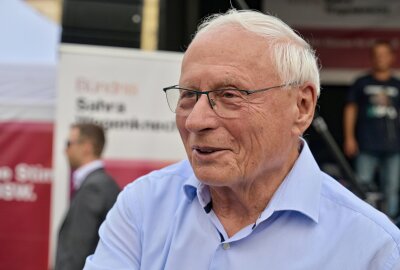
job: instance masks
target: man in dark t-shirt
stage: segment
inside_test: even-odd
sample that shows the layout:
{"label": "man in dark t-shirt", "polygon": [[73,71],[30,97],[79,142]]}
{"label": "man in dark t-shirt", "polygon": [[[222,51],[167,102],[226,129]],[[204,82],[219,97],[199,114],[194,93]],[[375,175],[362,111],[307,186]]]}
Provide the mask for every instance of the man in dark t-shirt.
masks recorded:
{"label": "man in dark t-shirt", "polygon": [[356,157],[355,163],[356,171],[361,182],[367,189],[372,189],[375,172],[378,168],[380,179],[380,185],[386,198],[386,213],[393,218],[397,216],[398,212],[398,192],[400,173],[400,119],[399,115],[400,101],[400,81],[392,76],[391,67],[394,61],[394,54],[393,49],[388,42],[378,41],[372,48],[372,70],[370,74],[361,77],[357,79],[350,89],[348,97],[348,102],[345,108],[344,115],[344,148],[345,154],[349,157]]}

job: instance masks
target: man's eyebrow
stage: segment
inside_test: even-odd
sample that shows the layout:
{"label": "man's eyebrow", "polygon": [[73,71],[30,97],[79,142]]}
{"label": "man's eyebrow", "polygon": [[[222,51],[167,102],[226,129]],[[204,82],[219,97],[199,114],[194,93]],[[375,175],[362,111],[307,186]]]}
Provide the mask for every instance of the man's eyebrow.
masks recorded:
{"label": "man's eyebrow", "polygon": [[239,89],[242,87],[240,87],[241,85],[236,78],[232,78],[234,77],[228,75],[222,80],[217,82],[213,85],[213,89]]}
{"label": "man's eyebrow", "polygon": [[237,90],[241,88],[239,87],[238,87],[232,84],[228,85],[224,85],[217,87],[213,88],[216,90],[228,90],[232,89],[233,90]]}
{"label": "man's eyebrow", "polygon": [[219,80],[214,82],[210,82],[207,87],[207,89],[203,88],[201,90],[197,83],[199,83],[196,79],[196,82],[190,81],[185,81],[179,84],[179,88],[180,87],[193,90],[197,90],[208,91],[222,89],[245,89],[241,83],[234,77],[230,74],[224,74],[225,76]]}

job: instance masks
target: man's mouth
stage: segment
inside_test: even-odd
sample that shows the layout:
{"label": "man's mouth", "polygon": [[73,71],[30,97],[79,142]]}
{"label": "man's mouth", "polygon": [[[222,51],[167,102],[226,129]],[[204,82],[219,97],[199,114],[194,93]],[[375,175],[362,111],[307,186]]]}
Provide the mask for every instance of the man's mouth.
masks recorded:
{"label": "man's mouth", "polygon": [[203,154],[211,154],[216,152],[219,151],[224,150],[220,148],[210,147],[194,146],[191,148],[198,153]]}

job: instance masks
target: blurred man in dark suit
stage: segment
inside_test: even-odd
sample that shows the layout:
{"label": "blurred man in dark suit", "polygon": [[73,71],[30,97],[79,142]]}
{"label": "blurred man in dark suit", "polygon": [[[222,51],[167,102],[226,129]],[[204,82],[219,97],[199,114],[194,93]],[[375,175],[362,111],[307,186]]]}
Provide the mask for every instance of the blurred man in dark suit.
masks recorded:
{"label": "blurred man in dark suit", "polygon": [[105,172],[103,163],[100,159],[105,143],[105,137],[103,129],[99,126],[92,124],[76,124],[71,127],[66,147],[66,152],[73,175],[73,193],[71,204],[67,214],[61,226],[59,233],[55,270],[75,270],[83,268],[86,257],[94,252],[99,239],[98,234],[98,229],[105,218],[107,213],[114,203],[120,190],[115,181]]}

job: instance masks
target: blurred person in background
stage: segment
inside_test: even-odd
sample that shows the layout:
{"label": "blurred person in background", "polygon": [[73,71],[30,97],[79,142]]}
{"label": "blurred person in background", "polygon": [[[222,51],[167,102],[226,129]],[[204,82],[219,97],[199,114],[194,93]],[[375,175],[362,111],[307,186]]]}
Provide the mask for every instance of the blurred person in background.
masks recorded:
{"label": "blurred person in background", "polygon": [[312,122],[320,86],[317,60],[311,47],[287,25],[277,18],[257,12],[229,10],[226,14],[213,15],[202,24],[184,55],[179,84],[164,88],[170,109],[176,114],[176,122],[187,153],[188,159],[141,177],[125,188],[99,230],[100,240],[95,253],[86,260],[85,270],[114,269],[169,269],[173,270],[238,269],[322,269],[326,270],[349,269],[355,270],[400,269],[400,231],[385,215],[364,202],[320,170],[307,144],[302,135]]}
{"label": "blurred person in background", "polygon": [[374,180],[377,171],[380,178],[379,186],[385,196],[386,204],[384,211],[393,219],[398,215],[400,171],[400,120],[399,116],[400,100],[400,81],[392,75],[392,68],[395,58],[394,50],[389,42],[383,41],[378,41],[373,46],[371,50],[372,70],[367,74],[357,79],[351,87],[348,96],[348,102],[344,110],[344,152],[350,158],[355,157],[355,169],[362,186],[367,191],[379,191]]}
{"label": "blurred person in background", "polygon": [[101,156],[105,143],[105,135],[102,127],[92,124],[75,124],[71,127],[66,147],[66,152],[71,170],[73,171],[73,193],[70,207],[62,224],[59,233],[56,257],[55,270],[75,270],[83,268],[86,257],[94,252],[99,239],[98,232],[100,225],[104,220],[107,213],[114,203],[120,190],[116,182],[105,171]]}

